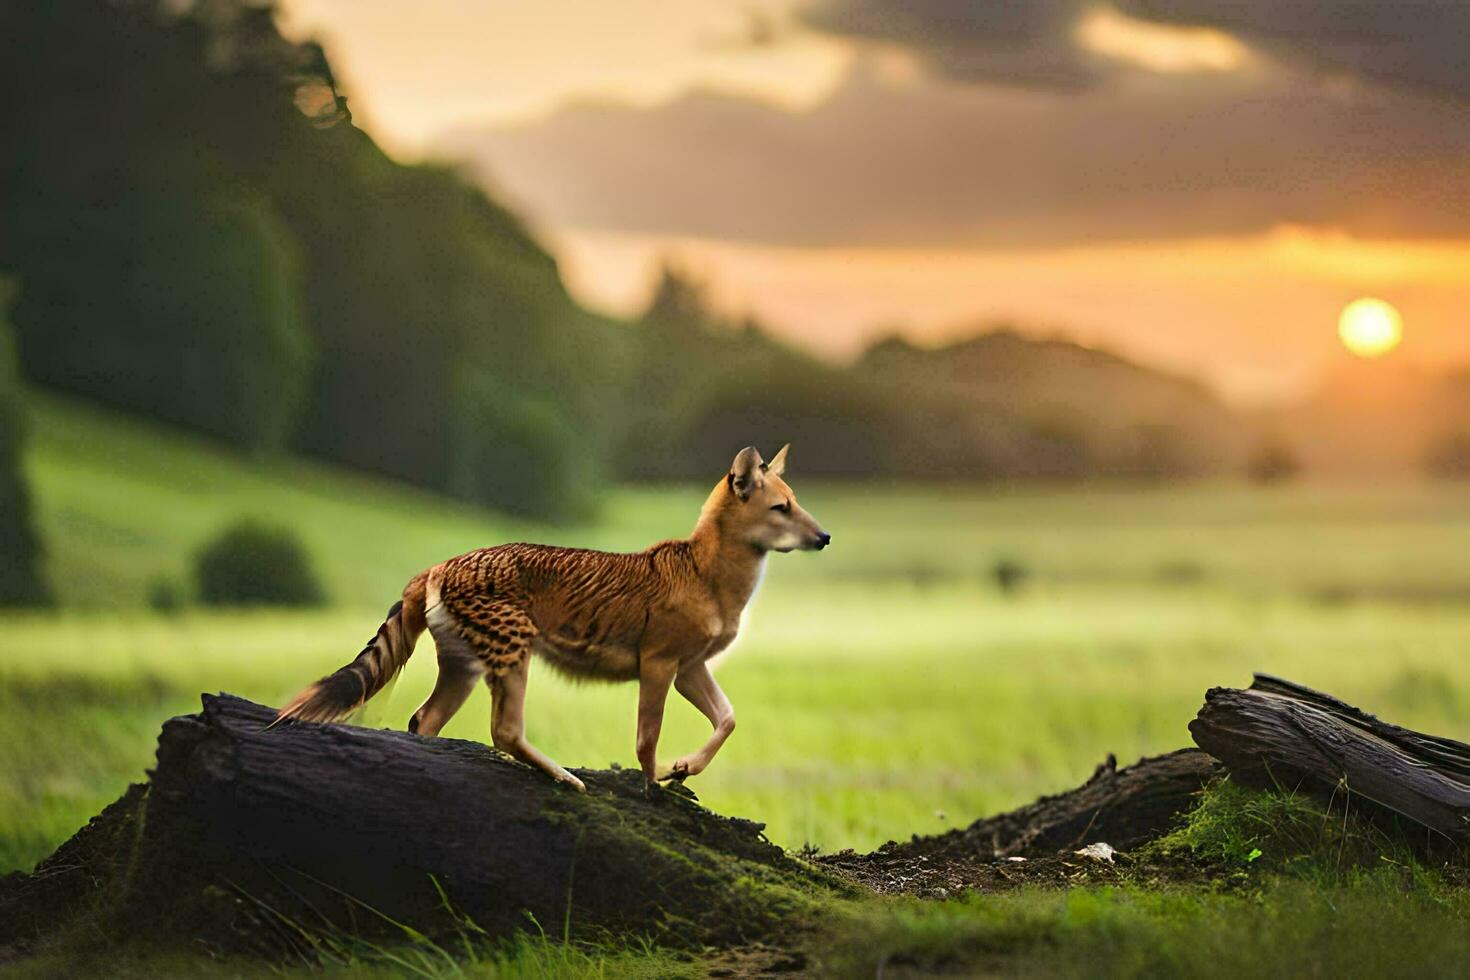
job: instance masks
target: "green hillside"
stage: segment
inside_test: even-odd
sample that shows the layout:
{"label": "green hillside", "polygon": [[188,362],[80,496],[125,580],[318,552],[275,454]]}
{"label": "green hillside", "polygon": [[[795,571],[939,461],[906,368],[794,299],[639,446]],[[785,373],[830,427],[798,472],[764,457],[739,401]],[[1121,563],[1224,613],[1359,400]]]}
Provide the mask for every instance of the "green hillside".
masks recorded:
{"label": "green hillside", "polygon": [[525,538],[632,547],[688,530],[677,521],[656,529],[658,511],[688,514],[691,527],[697,501],[681,509],[652,506],[658,495],[618,496],[604,530],[538,527],[408,486],[307,461],[246,455],[173,429],[48,396],[35,396],[28,464],[40,526],[59,600],[67,605],[139,607],[159,577],[186,582],[191,555],[207,538],[241,517],[256,517],[297,530],[314,556],[334,604],[387,608],[413,573],[438,560],[482,545]]}

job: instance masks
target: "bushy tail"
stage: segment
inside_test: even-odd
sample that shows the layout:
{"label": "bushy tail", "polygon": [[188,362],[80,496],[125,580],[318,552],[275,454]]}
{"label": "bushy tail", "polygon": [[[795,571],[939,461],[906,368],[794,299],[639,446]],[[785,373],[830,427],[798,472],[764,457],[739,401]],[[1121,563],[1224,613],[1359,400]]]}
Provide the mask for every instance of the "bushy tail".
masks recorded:
{"label": "bushy tail", "polygon": [[391,681],[407,662],[424,627],[423,599],[424,591],[420,576],[405,591],[405,599],[394,604],[376,634],[353,661],[303,690],[281,709],[272,725],[288,720],[331,722],[343,718],[362,705]]}

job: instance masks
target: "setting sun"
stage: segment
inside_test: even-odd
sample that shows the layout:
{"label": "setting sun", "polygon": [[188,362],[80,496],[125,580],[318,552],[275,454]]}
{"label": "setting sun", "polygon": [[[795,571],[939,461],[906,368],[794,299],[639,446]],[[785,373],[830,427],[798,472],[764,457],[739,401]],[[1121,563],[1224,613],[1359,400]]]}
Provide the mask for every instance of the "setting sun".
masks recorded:
{"label": "setting sun", "polygon": [[1378,357],[1389,352],[1398,346],[1402,338],[1402,317],[1395,307],[1384,301],[1372,298],[1360,298],[1348,304],[1343,310],[1339,319],[1339,335],[1344,345],[1351,353],[1364,358]]}

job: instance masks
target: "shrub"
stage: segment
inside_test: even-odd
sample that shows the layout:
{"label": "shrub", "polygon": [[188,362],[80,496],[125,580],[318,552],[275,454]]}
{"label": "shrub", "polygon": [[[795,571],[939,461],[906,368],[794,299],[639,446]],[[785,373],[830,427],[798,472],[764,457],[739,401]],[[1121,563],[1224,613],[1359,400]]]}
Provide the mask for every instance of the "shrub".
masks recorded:
{"label": "shrub", "polygon": [[1003,557],[996,560],[991,570],[992,576],[999,591],[1007,597],[1017,595],[1030,577],[1032,571],[1021,562],[1013,558]]}
{"label": "shrub", "polygon": [[268,605],[291,606],[310,606],[324,604],[325,593],[305,548],[293,531],[245,520],[228,528],[198,551],[195,561],[198,597],[206,604],[228,606]]}
{"label": "shrub", "polygon": [[1251,453],[1246,462],[1246,473],[1249,479],[1256,484],[1265,485],[1283,482],[1296,477],[1301,469],[1301,463],[1297,456],[1289,446],[1280,441],[1269,441],[1260,445]]}
{"label": "shrub", "polygon": [[147,602],[150,609],[158,613],[171,614],[181,611],[186,604],[185,590],[179,582],[170,576],[160,575],[149,582],[147,596]]}
{"label": "shrub", "polygon": [[1199,563],[1186,559],[1174,559],[1160,563],[1155,572],[1156,581],[1166,585],[1177,586],[1195,585],[1203,581],[1209,576],[1207,570]]}
{"label": "shrub", "polygon": [[1458,431],[1444,435],[1434,442],[1425,453],[1424,468],[1429,475],[1446,479],[1463,479],[1470,478],[1470,432]]}

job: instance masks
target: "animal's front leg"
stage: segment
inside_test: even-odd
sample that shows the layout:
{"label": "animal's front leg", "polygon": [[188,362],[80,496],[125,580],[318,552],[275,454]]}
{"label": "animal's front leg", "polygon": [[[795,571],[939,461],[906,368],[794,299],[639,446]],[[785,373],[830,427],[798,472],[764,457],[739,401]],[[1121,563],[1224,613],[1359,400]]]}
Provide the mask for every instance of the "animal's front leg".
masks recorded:
{"label": "animal's front leg", "polygon": [[677,670],[677,662],[671,658],[664,659],[655,654],[645,656],[640,665],[640,677],[636,748],[637,756],[645,778],[650,785],[654,784],[657,774],[656,755],[667,695]]}
{"label": "animal's front leg", "polygon": [[661,779],[680,779],[699,774],[709,765],[735,727],[735,718],[733,707],[713,676],[706,661],[690,665],[678,673],[674,683],[677,690],[709,720],[714,730],[711,736],[699,750],[676,761],[668,771],[661,774]]}

